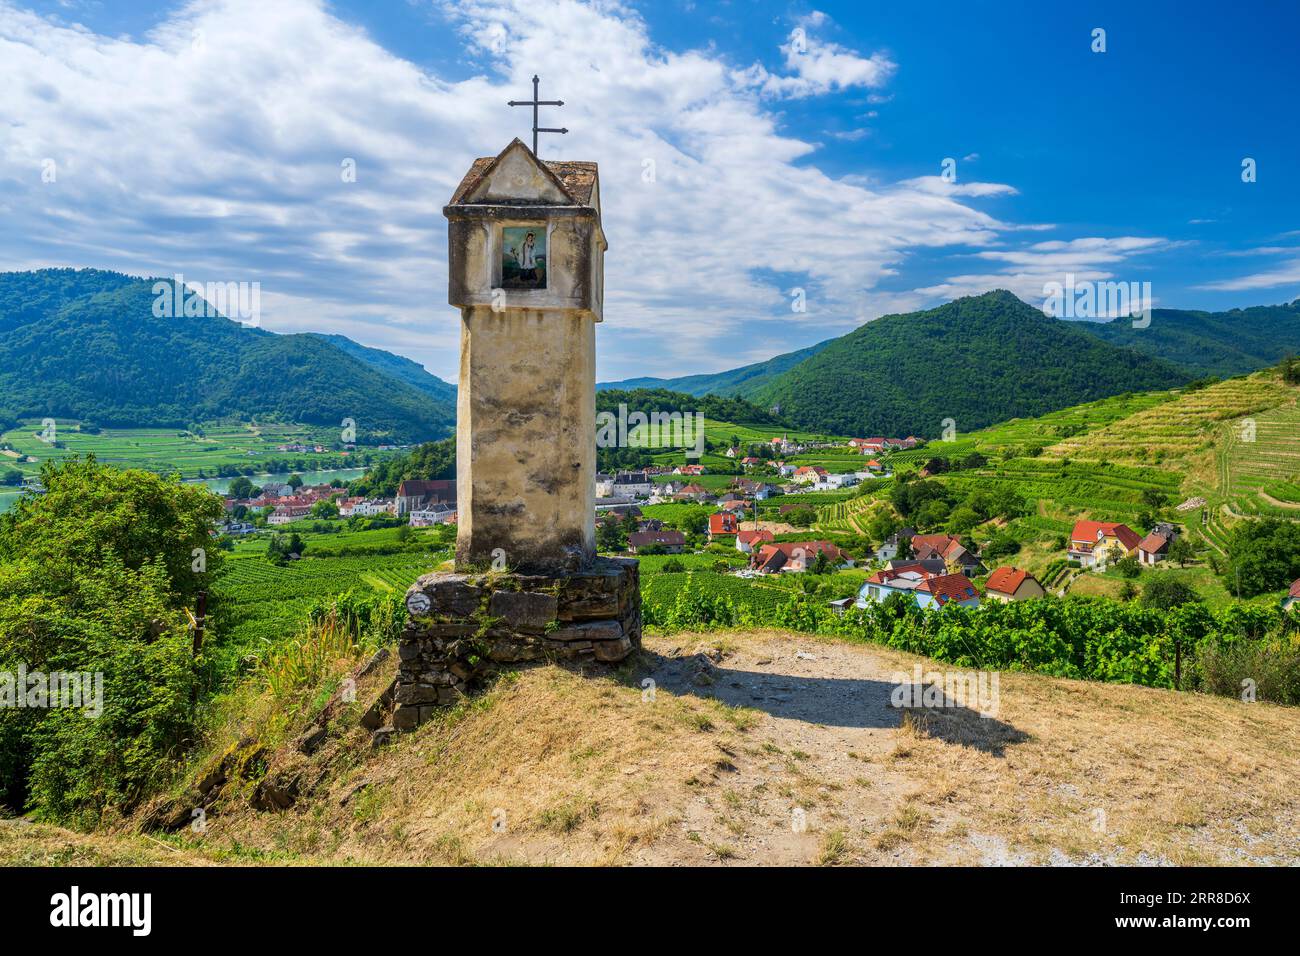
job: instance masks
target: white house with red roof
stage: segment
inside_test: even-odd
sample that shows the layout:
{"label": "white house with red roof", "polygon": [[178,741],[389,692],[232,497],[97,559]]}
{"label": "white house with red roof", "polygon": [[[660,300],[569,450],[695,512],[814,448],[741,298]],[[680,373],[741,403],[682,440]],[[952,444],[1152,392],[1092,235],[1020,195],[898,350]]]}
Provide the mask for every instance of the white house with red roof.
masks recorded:
{"label": "white house with red roof", "polygon": [[934,574],[919,563],[904,563],[892,568],[888,568],[877,571],[868,577],[860,589],[856,603],[858,608],[865,608],[868,601],[880,602],[896,593],[903,593],[911,596],[917,587]]}
{"label": "white house with red roof", "polygon": [[761,547],[764,543],[775,541],[773,532],[766,530],[741,530],[736,537],[736,549],[744,553],[752,553],[755,547]]}
{"label": "white house with red roof", "polygon": [[1082,520],[1075,523],[1068,548],[1068,558],[1079,561],[1082,568],[1105,568],[1110,562],[1113,555],[1126,556],[1134,554],[1142,540],[1141,536],[1123,523]]}
{"label": "white house with red roof", "polygon": [[1152,532],[1142,539],[1137,548],[1139,562],[1145,565],[1155,565],[1167,558],[1171,541],[1168,536],[1156,532]]}

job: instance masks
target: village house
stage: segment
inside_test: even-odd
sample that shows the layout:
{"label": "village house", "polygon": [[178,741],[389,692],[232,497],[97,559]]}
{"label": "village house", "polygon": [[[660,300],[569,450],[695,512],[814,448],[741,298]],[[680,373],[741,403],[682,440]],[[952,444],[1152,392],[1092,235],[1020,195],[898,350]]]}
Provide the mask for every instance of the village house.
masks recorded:
{"label": "village house", "polygon": [[354,511],[355,506],[365,499],[361,497],[341,497],[336,503],[340,517],[347,518],[352,516]]}
{"label": "village house", "polygon": [[979,597],[973,585],[965,575],[959,573],[945,574],[932,572],[919,563],[913,562],[878,571],[869,576],[859,591],[856,607],[865,608],[869,601],[879,602],[896,593],[908,595],[921,608],[941,608],[954,603],[966,607],[979,607]]}
{"label": "village house", "polygon": [[765,530],[741,530],[736,537],[736,549],[747,554],[752,553],[755,547],[760,547],[765,543],[771,543],[774,539],[773,532]]}
{"label": "village house", "polygon": [[614,477],[612,494],[617,497],[647,498],[654,489],[654,484],[650,476],[644,472],[620,472]]}
{"label": "village house", "polygon": [[702,465],[684,465],[674,468],[672,473],[676,475],[689,476],[701,476],[707,474],[707,468]]}
{"label": "village house", "polygon": [[635,554],[648,547],[653,546],[662,549],[665,553],[674,554],[681,553],[686,543],[686,538],[684,532],[673,530],[649,530],[634,532],[628,535],[628,549],[631,553]]}
{"label": "village house", "polygon": [[928,535],[914,535],[911,540],[912,558],[918,560],[937,559],[942,561],[945,568],[954,568],[969,576],[981,574],[986,570],[977,556],[972,554],[963,546],[958,538],[943,534],[930,534]]}
{"label": "village house", "polygon": [[994,570],[985,583],[985,598],[1004,602],[1019,601],[1046,596],[1045,590],[1035,577],[1026,571],[1008,566],[1003,566]]}
{"label": "village house", "polygon": [[858,480],[856,474],[851,473],[830,473],[820,476],[814,484],[814,490],[821,491],[839,490],[857,484]]}
{"label": "village house", "polygon": [[915,536],[915,529],[909,526],[900,529],[885,540],[877,551],[877,557],[882,560],[889,561],[898,557],[902,539],[910,539]]}
{"label": "village house", "polygon": [[1112,555],[1122,557],[1134,554],[1142,539],[1136,532],[1123,523],[1089,521],[1081,520],[1076,523],[1072,531],[1068,551],[1069,558],[1078,561],[1083,568],[1105,567],[1112,560]]}
{"label": "village house", "polygon": [[911,596],[915,589],[932,575],[919,564],[901,564],[896,567],[879,570],[870,575],[859,590],[856,606],[864,609],[869,601],[882,602],[894,593],[903,593]]}
{"label": "village house", "polygon": [[1164,535],[1152,532],[1140,541],[1137,548],[1138,560],[1142,565],[1153,566],[1167,559],[1171,540]]}
{"label": "village house", "polygon": [[281,526],[308,517],[310,510],[309,506],[299,505],[285,505],[276,507],[273,513],[268,516],[267,524],[273,526]]}
{"label": "village house", "polygon": [[739,457],[742,453],[741,449],[737,447],[730,447],[725,451],[725,456],[732,459]]}
{"label": "village house", "polygon": [[1294,608],[1300,606],[1300,579],[1297,579],[1291,586],[1287,596],[1281,601],[1281,606],[1284,611],[1289,611]]}
{"label": "village house", "polygon": [[772,543],[762,544],[756,552],[751,552],[751,567],[763,573],[802,573],[813,567],[819,554],[825,554],[832,568],[853,567],[852,559],[832,543],[822,540],[812,541]]}
{"label": "village house", "polygon": [[913,593],[920,608],[941,608],[954,604],[969,608],[979,608],[980,598],[973,584],[963,573],[933,575],[920,583]]}
{"label": "village house", "polygon": [[763,459],[752,456],[747,456],[742,459],[741,464],[746,468],[759,466],[763,464]]}
{"label": "village house", "polygon": [[440,524],[449,523],[455,523],[456,513],[455,509],[447,505],[441,504],[435,504],[426,508],[410,512],[409,524],[413,527],[429,527]]}
{"label": "village house", "polygon": [[778,491],[776,486],[770,483],[755,481],[741,478],[737,480],[734,485],[738,492],[748,497],[758,500],[766,500]]}
{"label": "village house", "polygon": [[371,517],[388,514],[396,514],[396,504],[393,500],[383,499],[367,499],[355,504],[352,511],[353,516],[366,517]]}
{"label": "village house", "polygon": [[614,476],[603,473],[598,473],[595,477],[595,495],[598,497],[609,497],[613,495],[613,486]]}
{"label": "village house", "polygon": [[674,496],[675,499],[701,501],[707,497],[711,497],[707,489],[700,485],[693,483],[685,486],[678,492]]}
{"label": "village house", "polygon": [[737,499],[732,501],[720,502],[720,509],[733,513],[742,518],[751,508],[752,504],[742,499]]}
{"label": "village house", "polygon": [[801,466],[793,472],[793,478],[796,483],[812,483],[824,479],[827,473],[826,469],[819,466]]}
{"label": "village house", "polygon": [[728,512],[722,512],[709,515],[708,536],[711,543],[716,536],[735,535],[738,530],[738,519],[736,515]]}

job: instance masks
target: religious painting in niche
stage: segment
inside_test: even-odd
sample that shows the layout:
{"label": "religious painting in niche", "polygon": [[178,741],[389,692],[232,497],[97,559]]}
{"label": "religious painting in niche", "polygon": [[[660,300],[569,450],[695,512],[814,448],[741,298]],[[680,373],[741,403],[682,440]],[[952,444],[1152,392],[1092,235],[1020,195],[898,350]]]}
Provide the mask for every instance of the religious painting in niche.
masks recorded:
{"label": "religious painting in niche", "polygon": [[543,222],[535,226],[519,227],[504,227],[503,232],[502,257],[502,287],[508,290],[545,289],[547,261],[546,240],[546,228]]}

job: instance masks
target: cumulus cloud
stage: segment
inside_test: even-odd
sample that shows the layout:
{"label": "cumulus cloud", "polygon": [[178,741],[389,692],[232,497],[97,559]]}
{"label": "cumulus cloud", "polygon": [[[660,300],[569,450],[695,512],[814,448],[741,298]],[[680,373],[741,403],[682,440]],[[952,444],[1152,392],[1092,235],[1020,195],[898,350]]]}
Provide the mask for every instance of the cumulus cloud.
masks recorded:
{"label": "cumulus cloud", "polygon": [[[527,136],[528,118],[504,102],[529,95],[533,72],[542,74],[544,94],[567,102],[550,117],[573,132],[543,139],[542,157],[598,160],[608,237],[606,321],[599,331],[602,378],[726,368],[734,364],[736,341],[772,343],[769,354],[830,336],[880,314],[935,304],[946,292],[979,284],[969,275],[929,289],[890,291],[909,257],[927,250],[1005,255],[1004,235],[1025,228],[972,206],[972,199],[1014,194],[1011,186],[828,176],[807,160],[817,147],[783,131],[761,88],[714,49],[669,50],[653,42],[643,20],[622,5],[571,0],[463,0],[431,8],[458,47],[447,55],[461,78],[449,79],[395,56],[320,0],[193,0],[142,37],[110,37],[43,18],[0,0],[0,85],[6,92],[6,126],[0,136],[0,267],[91,266],[209,281],[261,281],[264,328],[330,331],[411,356],[445,377],[455,377],[458,319],[446,303],[446,234],[441,209],[473,158],[498,152],[514,135]],[[806,55],[784,50],[787,74],[772,89],[787,97],[884,83],[895,67],[884,55],[862,56],[810,40]],[[806,290],[807,313],[790,311],[792,286]],[[346,181],[346,162],[355,162],[355,182]],[[1036,263],[1051,251],[1029,247]]]}
{"label": "cumulus cloud", "polygon": [[781,48],[786,74],[773,74],[759,63],[738,74],[742,82],[754,86],[766,96],[788,98],[800,98],[860,87],[874,89],[882,86],[896,73],[897,65],[886,53],[878,52],[866,57],[832,42],[813,37],[812,30],[825,25],[830,20],[824,13],[816,12],[800,21]]}

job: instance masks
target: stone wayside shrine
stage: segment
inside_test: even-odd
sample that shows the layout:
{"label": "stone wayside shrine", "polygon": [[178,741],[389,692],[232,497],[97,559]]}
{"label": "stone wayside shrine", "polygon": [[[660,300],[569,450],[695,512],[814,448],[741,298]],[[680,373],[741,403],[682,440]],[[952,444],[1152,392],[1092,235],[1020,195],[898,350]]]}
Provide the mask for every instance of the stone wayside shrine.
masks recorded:
{"label": "stone wayside shrine", "polygon": [[475,160],[443,212],[449,221],[449,302],[462,311],[457,436],[457,569],[423,575],[407,593],[408,622],[400,640],[393,727],[411,730],[442,705],[453,703],[497,669],[527,662],[617,662],[641,645],[641,615],[637,561],[595,555],[595,323],[602,321],[604,239],[596,163],[542,161],[517,138],[497,156]]}

